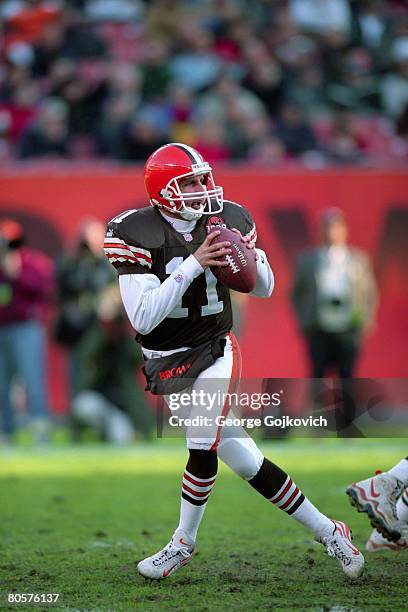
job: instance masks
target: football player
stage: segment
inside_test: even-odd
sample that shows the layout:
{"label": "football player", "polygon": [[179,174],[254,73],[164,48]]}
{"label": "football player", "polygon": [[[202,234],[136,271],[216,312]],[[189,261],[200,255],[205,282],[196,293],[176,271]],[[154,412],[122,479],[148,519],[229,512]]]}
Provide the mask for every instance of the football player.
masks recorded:
{"label": "football player", "polygon": [[367,513],[374,529],[367,542],[366,547],[370,552],[376,552],[382,550],[397,550],[408,549],[408,456],[385,473],[377,472],[375,476],[352,484],[346,491],[351,504],[356,507],[358,511]]}
{"label": "football player", "polygon": [[[244,207],[223,198],[223,189],[215,184],[211,167],[195,149],[183,144],[171,143],[156,150],[146,162],[144,176],[151,207],[123,212],[109,223],[105,244],[106,255],[117,270],[123,303],[146,359],[145,370],[150,372],[149,388],[161,394],[167,394],[156,372],[180,372],[185,368],[195,369],[194,389],[201,388],[205,381],[219,381],[219,389],[231,389],[240,375],[240,353],[236,340],[231,333],[232,317],[229,289],[215,278],[210,267],[226,265],[220,259],[230,252],[228,241],[213,245],[214,227],[227,227],[241,234],[250,249],[255,248],[256,228],[249,212]],[[182,480],[180,520],[169,543],[162,550],[138,563],[139,574],[152,579],[163,579],[191,560],[196,543],[196,535],[216,479],[218,457],[269,501],[312,531],[316,539],[325,546],[329,555],[337,558],[348,577],[355,578],[363,572],[364,558],[351,542],[350,530],[344,523],[328,519],[306,498],[286,472],[267,459],[243,429],[225,426],[200,435],[187,429],[187,445],[189,456]],[[265,298],[271,295],[274,285],[274,277],[264,251],[256,248],[257,266],[257,279],[252,295]],[[229,407],[219,406],[219,411],[225,414]]]}

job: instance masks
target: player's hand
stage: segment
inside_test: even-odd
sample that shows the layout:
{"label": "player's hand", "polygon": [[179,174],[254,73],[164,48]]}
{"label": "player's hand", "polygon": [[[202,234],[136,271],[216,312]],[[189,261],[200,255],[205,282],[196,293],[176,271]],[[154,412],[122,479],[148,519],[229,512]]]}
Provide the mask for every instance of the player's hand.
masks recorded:
{"label": "player's hand", "polygon": [[220,267],[228,265],[228,262],[218,260],[221,258],[230,253],[231,253],[230,245],[229,241],[212,244],[213,239],[221,233],[217,230],[208,234],[201,246],[195,251],[193,255],[204,269],[210,266],[216,266]]}
{"label": "player's hand", "polygon": [[[241,232],[236,228],[232,228],[232,231],[238,234],[242,240],[246,245],[247,248],[251,250],[256,248],[255,247],[255,242],[250,241],[248,236],[246,237],[242,236]],[[256,250],[255,249],[255,261],[259,260],[259,256]]]}

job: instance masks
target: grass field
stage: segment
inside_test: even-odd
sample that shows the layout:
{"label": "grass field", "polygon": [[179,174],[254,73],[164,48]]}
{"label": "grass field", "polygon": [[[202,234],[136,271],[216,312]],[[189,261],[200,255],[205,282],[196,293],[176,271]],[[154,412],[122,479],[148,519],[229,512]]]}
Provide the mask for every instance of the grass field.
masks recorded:
{"label": "grass field", "polygon": [[[136,573],[137,561],[163,547],[177,524],[181,473],[187,456],[180,440],[164,441],[122,449],[98,446],[0,450],[0,610],[16,609],[7,603],[7,593],[62,593],[56,608],[64,610],[176,610],[202,611],[223,610],[360,610],[395,611],[407,609],[407,580],[408,552],[366,554],[367,571],[355,584],[348,581],[335,560],[328,558],[306,530],[263,499],[245,483],[222,466],[200,530],[197,555],[190,565],[161,583],[146,581]],[[352,527],[356,544],[363,548],[370,530],[367,518],[351,508],[343,491],[348,483],[368,475],[376,468],[387,469],[407,453],[402,440],[298,441],[262,444],[264,454],[290,472],[300,487],[321,510],[329,515],[346,520]],[[17,609],[36,609],[22,604]]]}

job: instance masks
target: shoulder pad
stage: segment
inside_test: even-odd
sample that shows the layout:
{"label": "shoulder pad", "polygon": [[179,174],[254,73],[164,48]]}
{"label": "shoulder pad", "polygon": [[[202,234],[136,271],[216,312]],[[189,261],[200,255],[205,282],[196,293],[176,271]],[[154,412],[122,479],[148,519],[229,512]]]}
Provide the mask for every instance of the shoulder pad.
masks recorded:
{"label": "shoulder pad", "polygon": [[230,200],[224,200],[222,215],[228,227],[237,228],[244,235],[248,234],[255,226],[254,222],[248,210],[242,206]]}
{"label": "shoulder pad", "polygon": [[127,244],[152,248],[160,247],[164,241],[164,228],[156,210],[150,206],[140,209],[135,209],[123,212],[111,220],[108,225],[108,235],[111,231],[111,235],[122,239]]}

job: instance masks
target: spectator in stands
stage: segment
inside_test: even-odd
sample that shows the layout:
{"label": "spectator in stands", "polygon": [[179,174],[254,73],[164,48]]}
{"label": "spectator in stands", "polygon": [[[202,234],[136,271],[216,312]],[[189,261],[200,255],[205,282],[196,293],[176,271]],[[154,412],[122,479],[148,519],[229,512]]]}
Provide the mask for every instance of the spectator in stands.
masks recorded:
{"label": "spectator in stands", "polygon": [[148,101],[163,97],[166,93],[172,82],[172,78],[170,70],[169,61],[170,49],[165,40],[159,38],[148,40],[145,46],[142,62],[142,95],[144,100]]}
{"label": "spectator in stands", "polygon": [[332,110],[327,95],[322,67],[318,64],[314,64],[304,68],[298,73],[298,78],[288,85],[287,92],[288,98],[294,101],[297,105],[301,107],[307,119],[321,118],[323,116],[328,116]]}
{"label": "spectator in stands", "polygon": [[14,89],[9,100],[0,101],[0,116],[1,130],[4,141],[4,147],[3,151],[5,155],[11,155],[16,145],[27,127],[35,118],[35,106],[39,98],[39,91],[37,83],[31,80],[27,80]]}
{"label": "spectator in stands", "polygon": [[33,70],[34,75],[40,77],[46,77],[52,68],[53,63],[60,59],[69,59],[75,62],[86,59],[95,58],[106,58],[106,47],[103,41],[86,21],[79,19],[73,10],[66,6],[61,11],[59,19],[51,22],[44,29],[41,37],[37,42],[34,48],[35,57],[34,61]]}
{"label": "spectator in stands", "polygon": [[105,287],[100,293],[97,300],[97,318],[82,338],[78,346],[78,354],[82,366],[74,382],[74,396],[72,404],[72,414],[74,425],[77,429],[85,425],[91,426],[102,440],[117,443],[128,443],[133,441],[136,435],[149,439],[153,424],[153,417],[141,389],[135,382],[136,367],[143,362],[143,357],[131,334],[127,317],[123,309],[118,286],[116,282]]}
{"label": "spectator in stands", "polygon": [[341,67],[341,73],[337,81],[328,87],[328,95],[332,102],[346,106],[351,109],[358,111],[367,111],[378,110],[380,107],[379,84],[379,79],[375,76],[373,68],[373,59],[370,53],[367,49],[357,47],[345,53]]}
{"label": "spectator in stands", "polygon": [[397,131],[400,136],[408,143],[408,101],[403,111],[398,119],[397,124]]}
{"label": "spectator in stands", "polygon": [[383,106],[388,115],[395,119],[401,114],[405,106],[408,102],[408,34],[406,37],[397,39],[392,46],[392,58],[394,62],[394,70],[383,77],[381,85],[381,93]]}
{"label": "spectator in stands", "polygon": [[223,122],[227,119],[231,112],[232,107],[236,109],[242,119],[245,120],[267,114],[262,103],[255,94],[241,86],[237,77],[230,74],[226,73],[220,75],[214,88],[210,89],[198,98],[198,102],[196,112],[196,116],[201,120],[211,119]]}
{"label": "spectator in stands", "polygon": [[315,136],[312,129],[305,120],[301,107],[293,101],[288,101],[282,105],[281,112],[277,121],[274,133],[283,143],[287,152],[292,155],[300,155],[306,152],[317,150],[318,146]]}
{"label": "spectator in stands", "polygon": [[301,34],[293,28],[293,24],[289,24],[289,28],[286,36],[283,34],[275,40],[271,39],[271,49],[279,62],[284,72],[285,77],[284,84],[288,84],[298,78],[298,74],[305,68],[314,64],[319,57],[319,47],[316,41],[309,35]]}
{"label": "spectator in stands", "polygon": [[47,77],[52,68],[54,62],[60,59],[67,59],[63,53],[63,49],[65,33],[64,25],[61,20],[50,24],[44,30],[41,39],[39,40],[34,48],[34,60],[32,69],[34,77]]}
{"label": "spectator in stands", "polygon": [[26,129],[23,133],[18,152],[20,159],[50,156],[67,157],[69,152],[69,143],[70,137],[68,129],[67,113],[68,109],[65,103],[61,100],[57,98],[48,98],[42,102],[37,118]]}
{"label": "spectator in stands", "polygon": [[193,141],[195,136],[194,116],[196,100],[192,91],[185,87],[175,85],[169,88],[168,93],[169,114],[171,119],[170,130],[170,140],[177,142],[183,142],[190,145]]}
{"label": "spectator in stands", "polygon": [[197,138],[194,146],[210,164],[226,161],[230,158],[230,151],[226,145],[226,141],[223,124],[212,120],[207,120],[197,125]]}
{"label": "spectator in stands", "polygon": [[113,3],[112,0],[86,0],[85,5],[85,13],[90,19],[98,21],[110,21],[112,22],[119,21],[123,22],[132,21],[141,17],[143,12],[143,3],[139,0],[115,0]]}
{"label": "spectator in stands", "polygon": [[40,40],[44,34],[44,30],[49,24],[56,23],[60,16],[60,5],[56,2],[46,2],[43,0],[5,0],[0,8],[0,16],[6,25],[6,32],[5,43],[8,46],[14,42],[23,42],[34,43]]}
{"label": "spectator in stands", "polygon": [[120,94],[109,98],[105,103],[95,131],[96,148],[100,154],[106,157],[114,159],[124,159],[124,144],[126,132],[134,114],[135,110],[134,100],[125,94]]}
{"label": "spectator in stands", "polygon": [[153,119],[147,115],[138,115],[127,127],[122,144],[123,150],[122,159],[126,161],[141,161],[147,159],[153,151],[168,141],[161,133]]}
{"label": "spectator in stands", "polygon": [[351,14],[349,4],[346,0],[290,0],[290,10],[296,24],[303,30],[322,35],[329,35],[333,32],[339,32],[348,35],[350,30],[351,22]]}
{"label": "spectator in stands", "polygon": [[361,162],[363,158],[363,152],[368,143],[358,133],[354,124],[352,113],[347,109],[339,108],[333,118],[332,124],[324,149],[329,159],[337,163],[349,164],[351,163],[356,164]]}
{"label": "spectator in stands", "polygon": [[260,41],[252,41],[245,46],[246,76],[242,82],[242,86],[246,89],[253,92],[264,105],[270,117],[275,116],[280,108],[284,94],[284,81],[282,71],[278,63],[270,54],[265,44]]}
{"label": "spectator in stands", "polygon": [[55,340],[69,351],[69,377],[71,398],[73,385],[83,366],[77,348],[80,340],[96,319],[96,305],[99,293],[115,279],[111,267],[104,256],[103,250],[103,242],[105,234],[105,225],[97,219],[86,219],[80,227],[73,250],[67,252],[57,266],[57,279],[60,309],[55,325]]}
{"label": "spectator in stands", "polygon": [[[243,159],[251,158],[251,153],[262,143],[270,139],[272,135],[272,130],[271,123],[265,115],[261,115],[247,119],[248,118],[237,115],[236,122],[237,130],[231,130],[230,138],[235,138],[234,151],[233,155],[236,159],[245,158]],[[231,119],[231,124],[234,122]]]}
{"label": "spectator in stands", "polygon": [[112,96],[125,95],[132,99],[135,105],[138,106],[141,102],[141,93],[143,84],[141,71],[130,62],[113,61],[109,64],[108,69],[107,94]]}
{"label": "spectator in stands", "polygon": [[10,439],[18,426],[12,390],[14,383],[18,382],[24,387],[27,413],[35,442],[43,442],[47,441],[49,430],[49,408],[46,384],[46,339],[44,325],[44,316],[53,291],[53,263],[43,254],[24,245],[23,227],[13,219],[1,219],[0,224],[0,409],[1,429],[6,439]]}
{"label": "spectator in stands", "polygon": [[221,67],[221,63],[213,48],[213,41],[211,33],[193,22],[184,22],[184,19],[179,26],[181,37],[181,50],[177,52],[170,62],[170,71],[172,76],[176,83],[183,85],[196,92],[200,92],[214,83]]}
{"label": "spectator in stands", "polygon": [[64,83],[60,85],[58,92],[54,91],[66,105],[68,111],[67,115],[68,129],[71,136],[79,135],[94,134],[96,127],[98,117],[100,113],[104,93],[102,85],[95,85],[75,75],[72,79],[67,79]]}
{"label": "spectator in stands", "polygon": [[266,136],[250,147],[248,157],[250,162],[258,166],[267,166],[276,167],[283,166],[286,158],[284,145],[276,136]]}
{"label": "spectator in stands", "polygon": [[355,32],[356,42],[369,49],[375,59],[376,64],[380,67],[386,66],[389,45],[392,37],[392,21],[388,9],[386,0],[364,0],[355,15],[354,27],[358,31]]}
{"label": "spectator in stands", "polygon": [[157,0],[154,2],[149,3],[148,9],[146,15],[146,36],[147,40],[154,39],[161,39],[174,46],[175,39],[177,39],[176,33],[180,23],[188,18],[186,14],[186,7],[182,3],[177,0]]}
{"label": "spectator in stands", "polygon": [[[224,124],[225,146],[233,160],[247,159],[251,147],[245,144],[245,123],[263,114],[280,124],[284,115],[294,113],[290,103],[286,113],[287,100],[293,101],[303,110],[303,139],[313,134],[315,122],[332,113],[338,105],[347,106],[355,116],[390,117],[389,146],[358,150],[361,162],[382,163],[385,159],[402,161],[401,146],[393,128],[407,101],[407,10],[403,2],[331,0],[287,0],[280,2],[187,3],[180,0],[156,0],[147,4],[140,1],[80,0],[50,3],[45,0],[7,0],[0,5],[0,15],[6,23],[5,35],[0,42],[0,129],[1,133],[0,156],[34,157],[37,149],[69,158],[97,156],[138,161],[138,154],[127,154],[134,117],[142,113],[157,129],[161,138],[194,142],[197,122],[211,120]],[[36,118],[41,102],[50,97],[61,99],[66,105],[67,143],[54,134],[65,130],[52,128],[51,142],[32,134],[27,124]],[[287,142],[287,129],[285,136],[278,134],[293,162],[309,164],[310,156],[304,157],[304,147]],[[24,89],[32,98],[21,111],[9,108]],[[385,138],[380,119],[372,122],[374,139],[379,142]],[[344,156],[321,155],[321,162],[344,163]],[[125,107],[133,106],[133,111],[121,125]],[[114,116],[112,130],[108,113],[112,107]]]}

